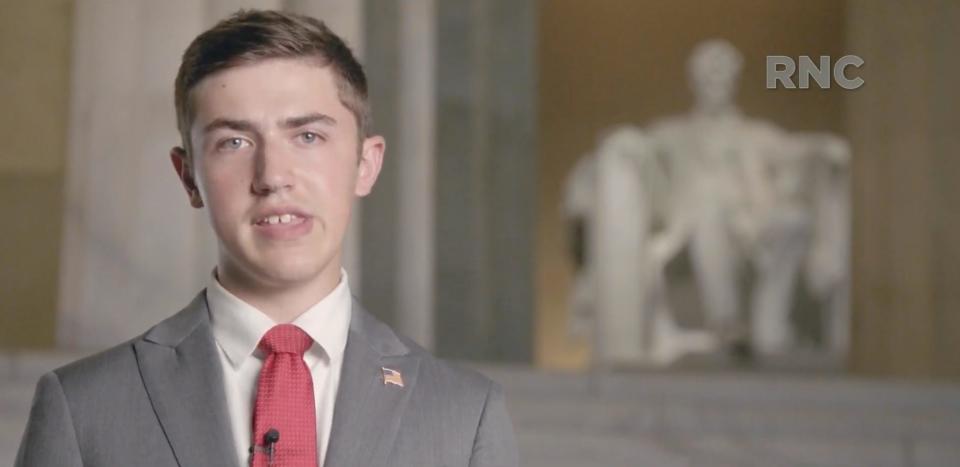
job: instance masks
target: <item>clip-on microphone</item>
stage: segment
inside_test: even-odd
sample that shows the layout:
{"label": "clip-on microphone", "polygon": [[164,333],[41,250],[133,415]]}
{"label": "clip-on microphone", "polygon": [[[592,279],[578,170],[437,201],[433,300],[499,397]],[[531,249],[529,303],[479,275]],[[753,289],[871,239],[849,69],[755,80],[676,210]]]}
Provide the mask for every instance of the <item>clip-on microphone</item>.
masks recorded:
{"label": "clip-on microphone", "polygon": [[253,456],[255,456],[256,451],[260,451],[266,453],[268,460],[268,465],[272,465],[273,458],[276,444],[280,439],[280,435],[278,430],[274,428],[270,428],[265,432],[263,439],[263,445],[254,445],[249,448],[249,452],[253,455],[251,458],[251,465],[253,462]]}

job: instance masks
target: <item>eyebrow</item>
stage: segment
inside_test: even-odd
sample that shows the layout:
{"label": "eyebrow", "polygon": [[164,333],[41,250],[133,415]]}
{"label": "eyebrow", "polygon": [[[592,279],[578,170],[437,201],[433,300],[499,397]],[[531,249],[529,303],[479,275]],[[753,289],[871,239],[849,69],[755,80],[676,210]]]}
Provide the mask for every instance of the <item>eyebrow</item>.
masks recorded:
{"label": "eyebrow", "polygon": [[[313,123],[318,122],[334,127],[337,123],[336,119],[328,115],[317,112],[288,118],[281,121],[280,125],[285,128],[296,128]],[[225,118],[216,118],[204,127],[204,133],[209,133],[224,128],[236,131],[251,132],[256,132],[256,126],[250,121]]]}
{"label": "eyebrow", "polygon": [[331,126],[335,126],[337,123],[336,119],[328,115],[317,112],[312,113],[301,116],[287,118],[286,120],[282,121],[281,126],[288,128],[296,128],[313,123],[318,122]]}
{"label": "eyebrow", "polygon": [[208,124],[203,128],[204,133],[209,133],[218,129],[225,128],[237,131],[251,132],[254,131],[254,126],[251,122],[243,120],[236,120],[224,118],[217,118]]}

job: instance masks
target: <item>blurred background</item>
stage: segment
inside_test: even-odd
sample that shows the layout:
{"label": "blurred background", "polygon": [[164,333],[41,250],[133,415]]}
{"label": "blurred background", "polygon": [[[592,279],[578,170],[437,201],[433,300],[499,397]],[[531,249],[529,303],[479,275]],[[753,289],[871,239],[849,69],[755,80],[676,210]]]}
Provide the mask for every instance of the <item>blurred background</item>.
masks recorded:
{"label": "blurred background", "polygon": [[[240,7],[279,8],[320,17],[349,42],[367,69],[376,129],[389,141],[385,167],[374,193],[358,205],[347,246],[351,287],[371,311],[440,355],[474,365],[505,385],[526,466],[608,466],[960,466],[960,216],[953,210],[960,201],[960,90],[960,4],[951,0],[794,0],[786,1],[524,0],[205,0],[201,1],[3,0],[0,4],[0,205],[6,220],[0,239],[0,465],[12,464],[37,377],[59,365],[127,340],[181,308],[201,289],[215,262],[216,247],[203,211],[191,210],[166,157],[177,140],[172,86],[182,51],[197,34]],[[845,75],[864,80],[857,90],[811,82],[809,89],[768,88],[767,56],[863,59]],[[726,65],[736,77],[731,104],[711,114],[702,97]],[[724,44],[698,76],[692,57],[705,44]],[[738,296],[721,320],[715,296]],[[727,221],[727,210],[745,213],[743,230]],[[711,203],[733,191],[747,200]],[[701,249],[698,237],[715,242]]]}

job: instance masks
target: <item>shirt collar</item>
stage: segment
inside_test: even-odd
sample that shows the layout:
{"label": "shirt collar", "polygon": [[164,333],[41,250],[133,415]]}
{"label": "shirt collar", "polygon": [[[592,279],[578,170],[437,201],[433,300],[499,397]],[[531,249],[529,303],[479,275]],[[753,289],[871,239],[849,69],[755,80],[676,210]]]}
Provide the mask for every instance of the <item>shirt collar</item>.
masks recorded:
{"label": "shirt collar", "polygon": [[[268,316],[256,308],[237,297],[220,284],[214,271],[209,280],[206,292],[213,335],[234,368],[238,367],[249,357],[254,354],[261,339],[276,323]],[[332,292],[291,322],[306,332],[314,341],[315,345],[311,347],[310,353],[318,346],[332,360],[342,359],[347,339],[352,303],[347,272],[341,268],[341,280]]]}

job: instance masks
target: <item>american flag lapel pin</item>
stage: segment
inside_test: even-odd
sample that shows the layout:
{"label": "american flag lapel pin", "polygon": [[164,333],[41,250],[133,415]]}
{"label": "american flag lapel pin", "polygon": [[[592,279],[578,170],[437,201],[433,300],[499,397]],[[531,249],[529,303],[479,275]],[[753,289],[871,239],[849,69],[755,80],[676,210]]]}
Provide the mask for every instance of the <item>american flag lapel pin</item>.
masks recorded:
{"label": "american flag lapel pin", "polygon": [[402,375],[399,371],[384,367],[382,367],[384,385],[392,384],[402,388],[404,385]]}

